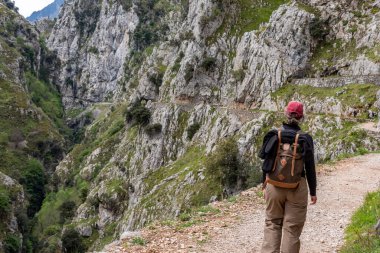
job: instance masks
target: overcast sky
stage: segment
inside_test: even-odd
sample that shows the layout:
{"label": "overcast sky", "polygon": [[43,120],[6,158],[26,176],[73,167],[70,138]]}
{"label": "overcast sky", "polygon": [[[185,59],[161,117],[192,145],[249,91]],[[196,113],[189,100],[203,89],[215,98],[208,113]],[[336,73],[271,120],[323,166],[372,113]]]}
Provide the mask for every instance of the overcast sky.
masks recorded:
{"label": "overcast sky", "polygon": [[29,17],[32,12],[37,11],[42,9],[46,6],[54,1],[55,0],[14,0],[16,5],[19,9],[19,13],[25,17]]}

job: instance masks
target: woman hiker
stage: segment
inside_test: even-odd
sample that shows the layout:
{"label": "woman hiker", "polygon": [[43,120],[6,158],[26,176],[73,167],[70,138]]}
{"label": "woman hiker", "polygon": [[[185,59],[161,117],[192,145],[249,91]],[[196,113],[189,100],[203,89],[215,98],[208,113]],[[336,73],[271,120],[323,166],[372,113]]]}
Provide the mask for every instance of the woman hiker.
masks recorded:
{"label": "woman hiker", "polygon": [[261,253],[298,253],[300,249],[300,237],[306,218],[308,199],[308,193],[307,184],[309,189],[311,198],[311,204],[317,203],[316,188],[316,177],[314,155],[313,139],[309,134],[302,132],[299,125],[304,116],[302,103],[295,101],[291,101],[285,109],[285,115],[287,119],[279,130],[270,130],[264,138],[263,145],[259,155],[260,158],[264,159],[263,168],[263,185],[264,197],[266,201],[266,214],[264,234],[264,240]]}

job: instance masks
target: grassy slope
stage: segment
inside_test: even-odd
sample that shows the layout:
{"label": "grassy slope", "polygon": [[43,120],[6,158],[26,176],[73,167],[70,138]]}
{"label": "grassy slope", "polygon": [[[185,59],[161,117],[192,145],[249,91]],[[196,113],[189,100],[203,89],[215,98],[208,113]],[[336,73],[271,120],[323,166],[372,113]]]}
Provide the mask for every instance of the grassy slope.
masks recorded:
{"label": "grassy slope", "polygon": [[380,191],[375,192],[368,194],[362,207],[359,208],[355,213],[352,218],[351,223],[346,230],[346,243],[342,248],[340,252],[343,253],[354,253],[358,252],[365,253],[380,253],[380,238],[375,235],[374,226],[377,222],[380,217]]}
{"label": "grassy slope", "polygon": [[[237,0],[235,1],[223,1],[214,11],[215,15],[224,15],[224,18],[222,24],[212,36],[208,38],[208,43],[211,44],[216,42],[217,38],[221,36],[226,33],[229,36],[235,36],[240,37],[246,32],[250,32],[254,30],[258,30],[261,24],[268,22],[272,13],[279,8],[280,5],[285,4],[291,2],[288,0],[266,0],[262,1],[256,0]],[[221,8],[222,5],[222,10],[217,8]],[[212,17],[209,19],[212,20]],[[223,12],[223,14],[219,13]]]}

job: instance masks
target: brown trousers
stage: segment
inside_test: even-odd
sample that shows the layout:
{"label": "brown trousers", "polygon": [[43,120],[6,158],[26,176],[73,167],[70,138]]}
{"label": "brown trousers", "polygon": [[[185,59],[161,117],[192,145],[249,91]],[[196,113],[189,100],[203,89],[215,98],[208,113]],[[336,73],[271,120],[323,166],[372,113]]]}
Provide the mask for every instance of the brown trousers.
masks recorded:
{"label": "brown trousers", "polygon": [[265,197],[267,206],[266,209],[266,216],[264,234],[264,240],[261,253],[298,253],[300,249],[300,242],[299,238],[301,234],[306,218],[308,198],[308,193],[307,184],[305,178],[302,179],[297,189],[287,189],[281,188],[268,184],[266,187]]}

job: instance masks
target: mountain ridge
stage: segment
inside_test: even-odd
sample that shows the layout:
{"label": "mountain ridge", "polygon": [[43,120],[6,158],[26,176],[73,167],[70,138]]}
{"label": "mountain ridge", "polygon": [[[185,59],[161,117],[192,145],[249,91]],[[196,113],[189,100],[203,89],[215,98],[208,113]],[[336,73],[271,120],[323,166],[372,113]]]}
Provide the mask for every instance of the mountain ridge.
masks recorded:
{"label": "mountain ridge", "polygon": [[31,22],[35,22],[44,19],[52,19],[57,18],[59,13],[60,9],[64,2],[64,0],[53,0],[55,1],[51,3],[42,9],[38,11],[35,11],[28,17],[26,19]]}

